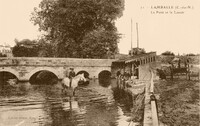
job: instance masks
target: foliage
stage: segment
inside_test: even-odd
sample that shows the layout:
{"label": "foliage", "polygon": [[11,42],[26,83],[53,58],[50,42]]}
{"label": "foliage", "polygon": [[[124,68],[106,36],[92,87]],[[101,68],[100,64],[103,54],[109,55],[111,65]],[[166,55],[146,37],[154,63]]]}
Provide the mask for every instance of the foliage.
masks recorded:
{"label": "foliage", "polygon": [[[112,54],[117,52],[117,44],[119,37],[119,35],[115,26],[115,21],[118,17],[122,16],[122,12],[124,8],[124,0],[44,0],[40,3],[39,7],[34,9],[31,20],[35,25],[39,25],[39,30],[46,32],[45,39],[51,43],[54,48],[53,52],[54,56],[59,57],[81,57],[100,58],[105,57],[108,53]],[[98,52],[94,52],[97,48]],[[95,40],[95,42],[92,41]]]}
{"label": "foliage", "polygon": [[191,53],[187,54],[185,55],[187,56],[197,56],[195,54]]}
{"label": "foliage", "polygon": [[25,39],[21,41],[15,40],[16,45],[13,48],[12,52],[15,57],[53,57],[53,49],[51,44],[44,40],[44,38],[42,38],[39,40],[38,41],[34,40]]}
{"label": "foliage", "polygon": [[110,56],[113,56],[116,52],[117,54],[117,39],[120,37],[116,35],[118,34],[111,33],[114,31],[107,31],[104,29],[99,29],[95,30],[86,34],[84,38],[83,37],[83,41],[80,46],[84,49],[82,55],[82,57],[99,58],[113,58]]}
{"label": "foliage", "polygon": [[160,55],[170,56],[174,56],[176,55],[172,52],[170,51],[166,51],[164,52]]}
{"label": "foliage", "polygon": [[16,45],[14,46],[12,52],[14,57],[37,57],[38,55],[38,51],[39,49],[36,41],[34,40],[32,40],[32,41],[28,39],[25,39],[20,41],[16,40],[15,41]]}
{"label": "foliage", "polygon": [[38,57],[53,57],[54,56],[53,51],[53,46],[51,45],[52,44],[47,41],[46,42],[44,38],[41,38],[38,42],[38,48],[39,46],[38,51]]}

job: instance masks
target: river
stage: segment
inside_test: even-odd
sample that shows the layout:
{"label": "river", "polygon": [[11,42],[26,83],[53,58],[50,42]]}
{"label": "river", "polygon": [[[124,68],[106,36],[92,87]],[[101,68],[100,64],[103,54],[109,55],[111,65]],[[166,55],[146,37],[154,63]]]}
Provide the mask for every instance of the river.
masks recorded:
{"label": "river", "polygon": [[78,88],[74,97],[71,97],[66,94],[62,92],[60,83],[53,85],[32,85],[28,82],[24,83],[20,83],[16,86],[7,86],[1,87],[0,92],[0,126],[128,126],[129,122],[127,120],[131,115],[132,102],[128,95],[115,92],[112,89],[116,87],[116,80],[113,79],[111,82],[111,88],[106,87],[102,87],[97,80],[91,80],[89,85],[85,87]]}

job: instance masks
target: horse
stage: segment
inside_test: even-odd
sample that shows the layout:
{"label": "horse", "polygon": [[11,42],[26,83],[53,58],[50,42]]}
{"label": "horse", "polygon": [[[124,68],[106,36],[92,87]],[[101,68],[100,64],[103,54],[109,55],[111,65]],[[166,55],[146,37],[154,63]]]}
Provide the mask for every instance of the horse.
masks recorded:
{"label": "horse", "polygon": [[73,97],[75,95],[75,91],[78,86],[78,82],[81,81],[82,81],[86,82],[86,78],[84,77],[84,73],[80,74],[79,74],[73,78],[72,77],[71,87],[70,86],[70,79],[67,77],[63,78],[62,82],[63,88],[68,88],[72,88],[73,92]]}

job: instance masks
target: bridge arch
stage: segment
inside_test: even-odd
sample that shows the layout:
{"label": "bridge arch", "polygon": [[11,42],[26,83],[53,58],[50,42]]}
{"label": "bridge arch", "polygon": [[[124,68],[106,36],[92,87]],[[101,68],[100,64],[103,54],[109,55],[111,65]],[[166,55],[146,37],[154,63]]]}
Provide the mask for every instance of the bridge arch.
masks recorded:
{"label": "bridge arch", "polygon": [[58,71],[52,68],[48,67],[38,67],[40,68],[36,68],[30,72],[27,76],[27,78],[29,81],[31,77],[36,73],[42,71],[48,71],[56,75],[57,77],[58,78],[59,78],[59,74]]}
{"label": "bridge arch", "polygon": [[89,74],[90,75],[87,71],[83,70],[82,70],[78,72],[77,73],[76,75],[84,73],[85,78],[89,78]]}
{"label": "bridge arch", "polygon": [[101,71],[98,75],[99,80],[100,79],[105,78],[110,78],[111,76],[111,72],[107,70],[105,70]]}
{"label": "bridge arch", "polygon": [[10,68],[2,68],[4,69],[0,69],[0,72],[8,72],[16,76],[17,79],[19,79],[19,73],[16,71]]}

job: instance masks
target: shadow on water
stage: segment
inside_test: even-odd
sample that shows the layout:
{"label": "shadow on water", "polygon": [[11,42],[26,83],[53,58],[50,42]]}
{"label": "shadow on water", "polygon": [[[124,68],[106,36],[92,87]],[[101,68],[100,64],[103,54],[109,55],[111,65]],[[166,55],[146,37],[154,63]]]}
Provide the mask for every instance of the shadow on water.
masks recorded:
{"label": "shadow on water", "polygon": [[111,79],[109,78],[102,78],[104,79],[99,79],[99,85],[103,87],[107,87],[110,86],[111,82]]}
{"label": "shadow on water", "polygon": [[131,94],[126,92],[126,91],[123,90],[116,87],[117,88],[113,88],[113,93],[115,101],[120,104],[123,105],[124,111],[129,113],[131,111],[133,104],[133,98]]}
{"label": "shadow on water", "polygon": [[9,72],[3,72],[5,71],[1,72],[0,73],[0,87],[4,87],[5,85],[9,85],[9,82],[7,81],[12,80],[16,80],[17,82],[17,77],[13,74]]}
{"label": "shadow on water", "polygon": [[[133,98],[131,94],[126,92],[125,90],[119,89],[119,88],[115,86],[116,84],[114,86],[110,84],[112,84],[113,83],[112,80],[114,80],[109,77],[102,77],[104,78],[100,78],[99,81],[99,85],[106,88],[107,87],[109,87],[111,85],[112,86],[113,94],[115,101],[120,104],[123,104],[124,109],[127,111],[131,111],[131,109],[133,105]],[[114,84],[115,83],[116,83],[115,81]]]}
{"label": "shadow on water", "polygon": [[110,72],[105,70],[105,71],[100,72],[98,77],[99,79],[99,85],[103,86],[101,87],[106,87],[110,86],[111,82],[111,73]]}
{"label": "shadow on water", "polygon": [[18,97],[27,95],[29,93],[30,87],[31,86],[29,82],[25,82],[21,84],[9,85],[10,84],[5,85],[0,88],[0,97],[11,97],[15,96]]}
{"label": "shadow on water", "polygon": [[44,70],[42,71],[37,72],[33,75],[32,75],[29,81],[31,84],[43,84],[50,85],[58,83],[58,78],[54,73],[47,71]]}

